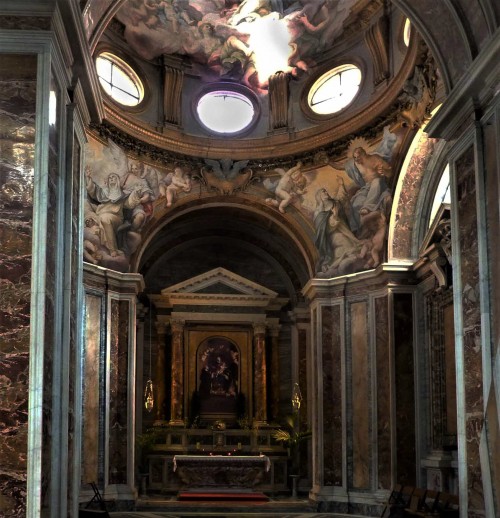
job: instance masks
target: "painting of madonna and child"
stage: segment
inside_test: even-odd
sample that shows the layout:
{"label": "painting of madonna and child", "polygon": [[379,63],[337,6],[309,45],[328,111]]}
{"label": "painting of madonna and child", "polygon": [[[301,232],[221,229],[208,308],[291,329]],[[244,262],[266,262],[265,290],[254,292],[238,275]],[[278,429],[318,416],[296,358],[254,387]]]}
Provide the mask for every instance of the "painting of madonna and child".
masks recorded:
{"label": "painting of madonna and child", "polygon": [[117,12],[116,17],[124,26],[124,37],[130,47],[141,57],[150,60],[162,55],[180,55],[189,57],[195,74],[208,81],[223,79],[237,80],[260,93],[265,93],[269,77],[277,71],[289,72],[293,75],[306,74],[316,63],[317,56],[324,52],[343,31],[343,26],[354,6],[361,0],[127,0]]}
{"label": "painting of madonna and child", "polygon": [[224,420],[230,422],[236,420],[240,412],[241,396],[239,392],[240,362],[240,354],[236,344],[224,337],[212,337],[201,343],[197,352],[197,412],[202,421]]}

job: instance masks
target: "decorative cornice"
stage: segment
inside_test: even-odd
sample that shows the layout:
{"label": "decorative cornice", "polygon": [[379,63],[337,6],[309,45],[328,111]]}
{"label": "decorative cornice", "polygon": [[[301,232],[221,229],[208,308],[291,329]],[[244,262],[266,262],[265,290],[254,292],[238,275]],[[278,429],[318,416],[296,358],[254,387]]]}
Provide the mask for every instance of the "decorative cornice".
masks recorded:
{"label": "decorative cornice", "polygon": [[249,165],[258,165],[268,168],[282,167],[298,159],[308,162],[313,162],[312,150],[325,152],[332,156],[339,156],[346,151],[351,140],[355,137],[363,137],[368,141],[377,135],[383,126],[395,124],[398,118],[399,105],[398,97],[407,79],[414,69],[417,57],[421,48],[419,40],[415,38],[411,44],[404,62],[397,74],[387,87],[377,91],[374,98],[366,105],[359,107],[357,111],[349,116],[334,117],[312,127],[293,134],[283,133],[270,135],[265,138],[235,139],[206,138],[184,134],[174,128],[163,128],[162,134],[139,120],[125,117],[110,105],[105,105],[105,113],[106,123],[92,127],[101,137],[110,138],[123,147],[145,155],[154,160],[186,163],[200,162],[202,158],[230,158],[236,160],[252,158],[258,162]]}
{"label": "decorative cornice", "polygon": [[464,123],[475,111],[478,103],[484,105],[499,94],[498,86],[500,79],[500,72],[498,66],[498,57],[500,53],[500,30],[497,30],[495,35],[481,51],[479,55],[472,63],[468,70],[458,82],[446,100],[427,126],[426,131],[430,137],[451,140],[460,129]]}

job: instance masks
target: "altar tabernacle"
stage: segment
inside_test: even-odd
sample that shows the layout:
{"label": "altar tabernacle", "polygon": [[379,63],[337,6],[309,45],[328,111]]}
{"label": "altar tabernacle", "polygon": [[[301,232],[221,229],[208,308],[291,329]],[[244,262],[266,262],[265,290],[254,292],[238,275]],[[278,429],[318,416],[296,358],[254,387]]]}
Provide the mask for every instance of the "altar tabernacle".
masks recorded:
{"label": "altar tabernacle", "polygon": [[269,458],[263,455],[257,456],[240,456],[218,455],[203,456],[197,455],[176,455],[173,460],[173,468],[187,488],[207,488],[220,490],[235,490],[250,489],[260,482],[265,472],[269,471],[271,463]]}

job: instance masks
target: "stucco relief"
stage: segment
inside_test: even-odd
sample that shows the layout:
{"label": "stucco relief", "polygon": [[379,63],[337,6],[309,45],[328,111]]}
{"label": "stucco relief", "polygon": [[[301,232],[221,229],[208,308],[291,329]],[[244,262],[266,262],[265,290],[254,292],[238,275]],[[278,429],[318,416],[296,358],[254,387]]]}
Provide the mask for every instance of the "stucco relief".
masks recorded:
{"label": "stucco relief", "polygon": [[258,205],[267,205],[288,221],[299,218],[309,222],[310,239],[314,242],[319,257],[316,267],[316,276],[333,277],[357,272],[376,267],[385,260],[388,224],[391,207],[397,154],[402,137],[403,127],[393,131],[386,127],[382,135],[373,143],[359,137],[352,140],[345,156],[335,161],[326,154],[316,154],[283,167],[266,168],[247,160],[240,161],[207,159],[198,163],[176,162],[153,164],[128,157],[123,149],[110,140],[106,145],[92,138],[87,148],[85,220],[84,235],[84,261],[121,271],[128,271],[130,258],[141,244],[143,232],[148,226],[189,199],[219,196],[229,197],[242,192],[250,201],[253,197]]}

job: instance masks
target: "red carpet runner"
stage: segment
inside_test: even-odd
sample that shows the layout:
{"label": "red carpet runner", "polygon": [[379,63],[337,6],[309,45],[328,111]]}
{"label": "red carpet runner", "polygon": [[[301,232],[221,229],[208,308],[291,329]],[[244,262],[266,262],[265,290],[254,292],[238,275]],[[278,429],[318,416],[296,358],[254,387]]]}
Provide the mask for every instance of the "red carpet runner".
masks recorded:
{"label": "red carpet runner", "polygon": [[265,502],[270,501],[268,497],[262,493],[258,492],[240,492],[242,493],[234,492],[196,492],[192,491],[190,492],[180,492],[178,495],[178,501],[226,501],[259,502]]}

